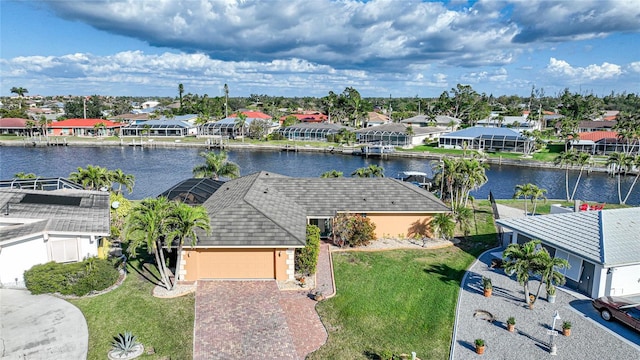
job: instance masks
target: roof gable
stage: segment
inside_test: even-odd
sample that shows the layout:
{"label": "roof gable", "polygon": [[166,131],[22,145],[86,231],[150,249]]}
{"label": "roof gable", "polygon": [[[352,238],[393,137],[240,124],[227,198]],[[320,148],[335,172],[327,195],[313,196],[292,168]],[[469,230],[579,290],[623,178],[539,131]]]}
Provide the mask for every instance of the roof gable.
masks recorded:
{"label": "roof gable", "polygon": [[507,228],[515,230],[531,238],[539,239],[544,242],[580,256],[590,261],[608,266],[613,266],[634,263],[640,263],[640,208],[627,208],[596,211],[589,211],[497,220],[497,223]]}

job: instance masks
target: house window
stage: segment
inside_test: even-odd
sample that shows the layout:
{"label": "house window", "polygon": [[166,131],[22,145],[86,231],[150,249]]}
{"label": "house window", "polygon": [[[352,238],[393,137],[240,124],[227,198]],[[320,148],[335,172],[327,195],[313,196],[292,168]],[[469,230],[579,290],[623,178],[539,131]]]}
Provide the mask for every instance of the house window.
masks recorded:
{"label": "house window", "polygon": [[559,249],[556,249],[555,257],[564,259],[568,260],[570,267],[561,269],[560,272],[564,274],[566,277],[575,281],[580,281],[580,277],[582,268],[582,259]]}
{"label": "house window", "polygon": [[50,241],[51,255],[51,260],[62,263],[67,262],[73,262],[79,260],[78,248],[76,239],[63,239],[65,240]]}

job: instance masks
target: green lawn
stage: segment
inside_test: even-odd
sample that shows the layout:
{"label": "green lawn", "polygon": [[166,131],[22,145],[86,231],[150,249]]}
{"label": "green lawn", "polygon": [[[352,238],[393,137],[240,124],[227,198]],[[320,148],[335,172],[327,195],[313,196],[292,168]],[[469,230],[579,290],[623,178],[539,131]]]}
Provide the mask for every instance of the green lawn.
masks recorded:
{"label": "green lawn", "polygon": [[141,268],[139,261],[132,261],[129,265],[129,273],[124,284],[114,291],[96,297],[69,301],[82,311],[87,321],[89,330],[89,347],[88,360],[105,359],[113,336],[130,330],[147,349],[152,346],[155,350],[156,355],[143,355],[140,359],[191,359],[193,343],[194,305],[194,294],[174,299],[160,299],[152,296],[153,285],[148,279],[153,279],[153,275]]}
{"label": "green lawn", "polygon": [[448,359],[459,286],[465,270],[480,253],[496,244],[496,236],[488,201],[476,205],[476,217],[478,224],[472,231],[474,236],[455,247],[433,250],[397,250],[374,252],[339,252],[333,254],[335,279],[337,290],[336,296],[318,304],[317,309],[329,333],[328,342],[317,351],[309,355],[307,359],[372,359],[382,351],[388,350],[396,354],[416,352],[420,359]]}

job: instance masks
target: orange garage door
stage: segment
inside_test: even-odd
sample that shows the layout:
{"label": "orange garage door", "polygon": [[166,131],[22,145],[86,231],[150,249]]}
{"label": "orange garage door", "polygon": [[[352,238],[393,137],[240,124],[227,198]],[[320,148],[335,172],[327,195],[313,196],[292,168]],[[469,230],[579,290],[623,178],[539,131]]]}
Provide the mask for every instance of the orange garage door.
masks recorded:
{"label": "orange garage door", "polygon": [[275,249],[212,249],[210,250],[200,250],[198,256],[198,278],[203,279],[271,279],[275,278]]}

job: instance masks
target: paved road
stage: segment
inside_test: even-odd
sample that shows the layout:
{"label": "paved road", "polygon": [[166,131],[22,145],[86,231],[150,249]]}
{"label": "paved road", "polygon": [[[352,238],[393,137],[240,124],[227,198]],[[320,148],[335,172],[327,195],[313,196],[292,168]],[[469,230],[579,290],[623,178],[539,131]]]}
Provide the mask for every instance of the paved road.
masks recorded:
{"label": "paved road", "polygon": [[88,346],[88,328],[84,317],[80,310],[66,301],[49,295],[31,295],[28,291],[22,290],[0,289],[0,359],[4,360],[23,359],[35,360],[44,359],[86,359]]}

